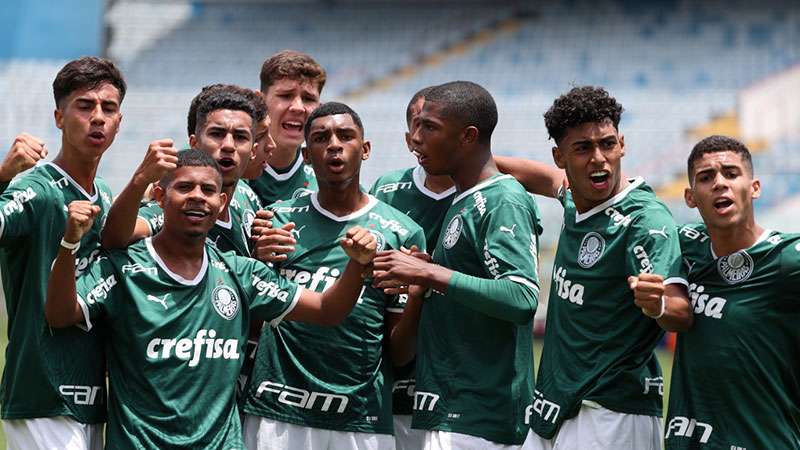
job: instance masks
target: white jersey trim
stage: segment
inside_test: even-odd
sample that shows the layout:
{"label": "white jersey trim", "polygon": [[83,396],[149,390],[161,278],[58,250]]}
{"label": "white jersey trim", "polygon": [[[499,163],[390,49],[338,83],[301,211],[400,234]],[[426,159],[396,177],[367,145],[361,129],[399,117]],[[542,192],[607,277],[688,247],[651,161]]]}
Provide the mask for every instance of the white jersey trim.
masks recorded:
{"label": "white jersey trim", "polygon": [[84,318],[85,324],[80,323],[76,324],[77,327],[83,330],[88,332],[92,329],[93,325],[91,321],[89,312],[88,307],[82,298],[77,294],[77,301],[82,311]]}
{"label": "white jersey trim", "polygon": [[440,193],[436,193],[432,191],[424,185],[428,175],[422,166],[416,166],[412,172],[412,179],[416,187],[421,193],[434,200],[441,200],[455,193],[456,187],[454,186]]}
{"label": "white jersey trim", "polygon": [[93,203],[97,200],[99,193],[98,187],[94,181],[92,183],[94,190],[94,195],[91,195],[84,190],[74,179],[61,168],[57,165],[51,162],[46,162],[45,165],[51,166],[56,170],[63,176],[83,195],[89,200]]}
{"label": "white jersey trim", "polygon": [[273,167],[268,164],[267,163],[263,171],[268,174],[273,178],[278,181],[285,181],[291,178],[296,173],[298,169],[302,167],[304,163],[301,150],[296,150],[296,160],[294,164],[288,172],[281,174],[275,171]]}
{"label": "white jersey trim", "polygon": [[231,211],[229,206],[228,208],[228,220],[224,221],[218,218],[215,223],[215,225],[216,225],[229,230],[232,228],[232,216]]}
{"label": "white jersey trim", "polygon": [[203,252],[203,261],[200,269],[194,279],[189,280],[171,271],[166,265],[157,253],[152,244],[152,238],[146,238],[145,241],[146,246],[151,256],[155,261],[172,279],[181,284],[189,286],[193,286],[199,284],[205,276],[208,268],[208,257],[205,245]]}
{"label": "white jersey trim", "polygon": [[592,208],[588,211],[584,213],[578,213],[576,209],[575,223],[576,224],[587,219],[596,214],[604,210],[608,207],[622,200],[632,191],[640,186],[644,181],[642,177],[637,177],[633,179],[629,179],[630,184],[623,190],[604,202]]}
{"label": "white jersey trim", "polygon": [[[758,244],[767,239],[773,230],[769,229],[765,229],[763,232],[752,245],[742,250],[748,250]],[[710,242],[709,246],[711,254],[714,260],[718,258],[718,257],[714,251],[712,244]],[[2,233],[0,233],[0,236],[2,236]]]}
{"label": "white jersey trim", "polygon": [[509,280],[526,286],[531,289],[538,294],[541,289],[532,281],[522,277],[512,275],[505,278]]}
{"label": "white jersey trim", "polygon": [[374,197],[372,195],[366,194],[369,199],[367,205],[352,213],[342,216],[338,216],[322,207],[319,203],[318,198],[318,193],[315,192],[310,195],[313,207],[321,214],[328,218],[337,222],[346,222],[365,214],[377,204],[378,200]]}
{"label": "white jersey trim", "polygon": [[477,184],[471,188],[463,192],[456,196],[453,200],[452,205],[454,205],[462,199],[476,191],[484,188],[498,181],[505,179],[515,179],[510,175],[503,175],[491,178]]}
{"label": "white jersey trim", "polygon": [[292,300],[290,305],[284,312],[277,317],[270,321],[270,326],[277,327],[281,322],[296,306],[299,301],[302,292],[304,288],[298,285],[295,295]]}
{"label": "white jersey trim", "polygon": [[1,211],[0,213],[0,237],[1,239],[4,235],[5,227],[5,222],[4,215]]}
{"label": "white jersey trim", "polygon": [[687,280],[681,277],[671,277],[664,280],[663,283],[665,286],[671,284],[682,284],[688,287],[689,284]]}

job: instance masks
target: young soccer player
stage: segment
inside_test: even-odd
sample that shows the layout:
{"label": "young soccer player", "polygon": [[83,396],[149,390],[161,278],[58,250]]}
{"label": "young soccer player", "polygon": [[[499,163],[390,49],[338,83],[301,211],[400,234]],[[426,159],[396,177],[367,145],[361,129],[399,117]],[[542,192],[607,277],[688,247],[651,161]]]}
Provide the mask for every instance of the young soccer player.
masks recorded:
{"label": "young soccer player", "polygon": [[[564,223],[555,257],[544,346],[534,400],[527,413],[534,433],[526,444],[528,448],[659,449],[663,379],[653,350],[663,333],[662,328],[677,330],[688,329],[692,317],[680,268],[680,250],[674,222],[668,210],[641,178],[625,179],[620,162],[625,153],[624,138],[617,129],[623,108],[604,89],[586,86],[575,88],[557,99],[545,115],[546,128],[556,144],[552,151],[557,166],[566,172],[570,189],[559,189],[564,180],[555,175],[549,183],[564,208]],[[631,286],[639,285],[640,290],[662,281],[666,287],[653,296],[634,296]]]}
{"label": "young soccer player", "polygon": [[290,50],[284,50],[273,55],[263,63],[260,75],[260,89],[265,98],[271,122],[270,133],[276,145],[261,176],[249,182],[263,205],[269,205],[278,201],[290,200],[307,194],[316,190],[317,186],[312,167],[304,163],[300,148],[304,138],[303,128],[309,115],[320,103],[320,96],[326,80],[326,74],[323,68],[307,54]]}
{"label": "young soccer player", "polygon": [[155,449],[178,448],[205,449],[244,449],[234,395],[234,382],[240,370],[250,319],[262,319],[277,325],[282,319],[334,325],[348,315],[361,292],[361,274],[375,253],[375,240],[367,230],[355,226],[342,233],[342,239],[332,245],[341,246],[349,258],[340,280],[322,294],[300,288],[258,261],[226,252],[206,243],[206,236],[226,202],[222,174],[213,158],[200,150],[184,150],[177,154],[176,169],[163,177],[153,192],[165,213],[162,231],[125,249],[104,252],[76,283],[74,249],[94,224],[99,207],[86,201],[71,202],[61,246],[49,279],[45,317],[52,327],[65,327],[78,324],[90,331],[97,322],[106,326],[110,384],[109,419],[105,449]]}
{"label": "young soccer player", "polygon": [[[51,330],[44,321],[45,295],[51,264],[59,248],[59,240],[64,230],[66,205],[77,199],[93,204],[103,218],[111,204],[111,192],[105,183],[95,176],[101,158],[113,142],[122,118],[120,107],[126,91],[126,84],[114,64],[102,58],[84,57],[68,63],[59,71],[53,83],[55,102],[55,122],[62,135],[60,152],[51,163],[40,164],[24,175],[11,181],[18,173],[31,167],[46,156],[47,150],[41,141],[29,135],[19,135],[0,167],[0,205],[0,261],[8,318],[8,343],[0,397],[3,423],[8,447],[14,449],[99,449],[102,445],[102,424],[105,420],[105,361],[102,344],[95,333],[84,333],[77,329]],[[98,254],[101,219],[82,238],[75,254],[76,266],[69,276],[80,274]]]}
{"label": "young soccer player", "polygon": [[[395,449],[392,433],[392,360],[405,363],[411,358],[415,321],[403,314],[403,305],[397,295],[387,295],[365,283],[358,303],[349,317],[339,327],[327,328],[299,323],[285,324],[262,336],[251,381],[243,407],[245,414],[245,439],[249,449],[333,450],[342,448]],[[312,113],[305,127],[307,146],[303,157],[314,167],[320,190],[308,196],[272,205],[274,227],[293,222],[297,244],[286,260],[274,264],[281,274],[309,289],[324,292],[341,273],[346,262],[345,253],[330,244],[339,239],[344,230],[357,225],[374,233],[380,249],[425,248],[423,229],[401,212],[361,191],[359,182],[361,165],[370,155],[370,143],[364,139],[364,130],[359,115],[342,103],[325,103]],[[322,355],[337,355],[333,359]]]}
{"label": "young soccer player", "polygon": [[491,136],[497,121],[497,109],[490,93],[474,83],[458,81],[437,86],[426,92],[422,110],[415,120],[411,141],[420,163],[428,174],[451,176],[458,190],[445,216],[444,225],[433,253],[433,264],[401,252],[380,252],[374,263],[376,287],[391,288],[405,284],[429,289],[430,297],[423,302],[416,346],[416,388],[413,406],[413,427],[425,430],[424,449],[494,449],[517,448],[525,440],[528,428],[525,422],[526,407],[533,398],[532,322],[538,299],[537,255],[538,235],[541,231],[536,203],[512,177],[498,173],[492,158]]}
{"label": "young soccer player", "polygon": [[[412,168],[396,170],[379,177],[370,190],[371,195],[407,214],[413,220],[421,226],[426,235],[426,248],[432,249],[436,244],[444,217],[455,195],[455,187],[451,178],[446,175],[436,176],[428,174],[422,166],[418,165]],[[413,398],[415,382],[414,373],[414,361],[408,364],[394,369],[394,381],[392,402],[396,448],[400,450],[415,450],[422,447],[424,432],[411,428]],[[418,116],[423,106],[425,93],[431,88],[424,88],[413,95],[406,109],[406,115],[408,131],[404,134],[409,151],[413,151],[411,140],[413,118]]]}
{"label": "young soccer player", "polygon": [[[209,239],[223,251],[232,250],[245,257],[250,254],[250,227],[261,206],[254,194],[240,179],[252,157],[256,124],[265,118],[263,103],[255,92],[232,85],[213,85],[204,89],[192,102],[188,121],[190,129],[194,124],[194,133],[189,136],[189,145],[213,155],[223,173],[223,190],[228,200],[215,225],[209,233]],[[139,167],[129,183],[114,203],[108,219],[110,226],[104,230],[103,243],[106,248],[121,248],[132,242],[157,233],[163,222],[163,212],[157,203],[151,202],[139,208],[139,203],[146,187],[174,167],[176,151],[170,138],[153,142]]]}
{"label": "young soccer player", "polygon": [[794,290],[800,280],[800,236],[764,229],[755,221],[753,204],[761,190],[760,182],[754,177],[751,156],[745,145],[729,137],[711,136],[696,143],[688,159],[689,186],[685,192],[686,204],[700,212],[704,223],[682,226],[679,232],[694,314],[694,324],[688,332],[678,334],[665,431],[666,449],[733,449],[800,448],[800,344],[800,303]]}

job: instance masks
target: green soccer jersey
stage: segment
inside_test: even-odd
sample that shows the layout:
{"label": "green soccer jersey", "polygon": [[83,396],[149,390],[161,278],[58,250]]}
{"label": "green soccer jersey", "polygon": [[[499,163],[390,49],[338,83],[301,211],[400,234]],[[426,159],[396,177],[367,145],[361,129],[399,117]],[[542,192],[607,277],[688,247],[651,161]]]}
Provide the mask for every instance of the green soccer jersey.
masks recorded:
{"label": "green soccer jersey", "polygon": [[576,415],[582,403],[597,404],[616,412],[655,416],[662,416],[663,377],[653,350],[664,333],[656,321],[644,315],[636,305],[627,278],[644,272],[662,275],[666,284],[685,283],[681,270],[680,247],[674,221],[667,208],[641,178],[636,178],[622,191],[607,201],[583,213],[577,212],[570,191],[562,192],[559,198],[564,207],[564,221],[553,266],[553,277],[550,291],[544,344],[534,401],[529,412],[532,430],[546,439],[552,438],[564,421]]}
{"label": "green soccer jersey", "polygon": [[[380,177],[373,185],[369,192],[378,199],[405,213],[413,220],[422,227],[425,233],[427,249],[433,249],[438,238],[443,220],[455,194],[455,187],[440,193],[434,193],[425,187],[426,172],[420,165],[414,168],[402,169],[390,172]],[[414,374],[414,361],[402,367],[394,368],[393,405],[394,414],[410,415],[412,411],[415,381]]]}
{"label": "green soccer jersey", "polygon": [[294,307],[300,296],[300,288],[283,278],[279,278],[271,268],[253,259],[222,252],[210,245],[206,245],[201,269],[194,279],[186,279],[170,271],[155,251],[151,239],[147,238],[125,249],[106,252],[78,279],[77,294],[86,319],[85,328],[92,330],[94,322],[102,322],[108,330],[107,349],[109,372],[109,420],[106,432],[106,449],[244,449],[234,394],[234,386],[241,367],[251,317],[271,321],[276,324]]}
{"label": "green soccer jersey", "polygon": [[295,161],[286,172],[278,172],[267,164],[264,171],[257,179],[248,182],[258,197],[262,205],[270,205],[277,202],[290,200],[305,196],[318,189],[316,178],[312,167],[304,163],[300,150],[298,149]]}
{"label": "green soccer jersey", "polygon": [[[528,428],[524,421],[526,408],[532,400],[534,381],[532,349],[532,320],[522,325],[493,318],[435,292],[423,303],[418,331],[416,367],[416,389],[414,396],[413,427],[428,430],[440,430],[477,436],[500,444],[519,445],[524,441]],[[538,293],[537,260],[538,236],[541,232],[538,210],[534,201],[512,176],[496,175],[455,196],[445,216],[445,225],[438,239],[433,255],[434,262],[464,274],[487,279],[505,279],[517,282]]]}
{"label": "green soccer jersey", "polygon": [[[237,185],[228,209],[229,217],[228,221],[217,220],[215,226],[208,232],[207,241],[223,251],[233,251],[240,256],[250,256],[250,244],[251,228],[257,210],[261,209],[261,205],[254,193],[246,183],[240,180]],[[138,212],[138,217],[148,223],[151,235],[157,233],[163,226],[164,215],[161,207],[154,201],[150,201],[141,206]]]}
{"label": "green soccer jersey", "polygon": [[90,230],[82,239],[76,258],[76,277],[99,255],[100,231],[111,203],[111,192],[102,180],[96,178],[92,195],[88,193],[57,165],[46,162],[13,181],[0,196],[0,265],[8,319],[8,345],[5,352],[6,360],[0,392],[3,420],[69,416],[82,423],[97,423],[105,421],[105,361],[101,339],[97,332],[86,333],[76,328],[50,329],[46,323],[44,313],[48,276],[65,230],[67,205],[73,201],[88,200],[100,207],[101,211]]}
{"label": "green soccer jersey", "polygon": [[681,226],[680,236],[685,268],[688,274],[690,298],[694,309],[694,323],[690,331],[678,335],[665,430],[666,449],[722,449],[727,450],[800,449],[800,300],[794,287],[800,288],[800,235],[766,231],[753,246],[718,259],[711,250],[710,239],[703,224]]}
{"label": "green soccer jersey", "polygon": [[[392,434],[393,430],[391,404],[391,365],[384,347],[387,313],[402,313],[403,303],[396,296],[389,296],[371,286],[371,280],[367,280],[358,301],[350,315],[338,326],[326,327],[296,322],[282,324],[271,333],[262,333],[251,382],[243,408],[246,413],[304,426],[345,431]],[[315,194],[294,200],[273,205],[275,227],[294,221],[297,244],[287,260],[275,265],[282,275],[302,286],[320,292],[330,287],[345,270],[349,258],[338,242],[351,227],[358,225],[367,229],[377,238],[378,250],[417,246],[422,249],[425,245],[424,234],[421,228],[401,212],[371,197],[367,206],[347,216],[339,217],[321,207]]]}

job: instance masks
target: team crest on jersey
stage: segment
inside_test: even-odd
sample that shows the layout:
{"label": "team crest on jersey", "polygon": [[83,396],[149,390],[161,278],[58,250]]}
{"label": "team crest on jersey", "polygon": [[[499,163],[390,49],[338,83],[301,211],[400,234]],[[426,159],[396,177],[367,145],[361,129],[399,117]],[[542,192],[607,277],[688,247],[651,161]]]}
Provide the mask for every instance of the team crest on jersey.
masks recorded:
{"label": "team crest on jersey", "polygon": [[754,267],[754,262],[748,253],[742,250],[721,258],[717,262],[717,266],[718,272],[723,279],[730,284],[736,284],[747,280],[752,274]]}
{"label": "team crest on jersey", "polygon": [[296,199],[307,196],[313,193],[313,191],[309,189],[305,188],[297,188],[292,194],[291,199]]}
{"label": "team crest on jersey", "polygon": [[460,215],[455,215],[448,224],[445,233],[443,241],[443,247],[446,249],[451,249],[455,245],[458,240],[460,236],[463,225],[463,220]]}
{"label": "team crest on jersey", "polygon": [[581,242],[578,255],[578,264],[583,268],[591,268],[601,257],[605,247],[605,240],[601,235],[595,232],[590,232],[585,235]]}
{"label": "team crest on jersey", "polygon": [[376,251],[381,251],[385,248],[386,244],[386,240],[384,236],[380,231],[374,230],[369,230],[370,233],[375,237],[376,241]]}
{"label": "team crest on jersey", "polygon": [[236,315],[239,309],[239,301],[234,291],[230,288],[224,285],[220,285],[215,288],[212,293],[212,303],[218,314],[227,320],[233,319]]}

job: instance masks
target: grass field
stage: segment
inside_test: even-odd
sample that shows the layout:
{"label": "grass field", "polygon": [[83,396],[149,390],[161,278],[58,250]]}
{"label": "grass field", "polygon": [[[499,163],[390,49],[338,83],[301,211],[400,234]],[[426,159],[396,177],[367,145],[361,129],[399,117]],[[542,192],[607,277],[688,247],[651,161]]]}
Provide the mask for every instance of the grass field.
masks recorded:
{"label": "grass field", "polygon": [[[664,375],[665,383],[665,406],[668,399],[669,388],[672,363],[672,353],[664,350],[659,350],[657,353]],[[7,334],[6,323],[4,315],[0,312],[0,347],[2,350],[0,353],[0,368],[4,367],[5,359],[5,350],[7,342]],[[534,351],[536,363],[538,369],[542,345],[542,340],[536,339],[534,347]],[[0,427],[0,449],[6,449],[6,442],[2,427]]]}

